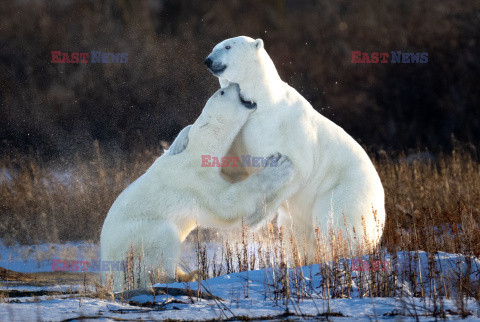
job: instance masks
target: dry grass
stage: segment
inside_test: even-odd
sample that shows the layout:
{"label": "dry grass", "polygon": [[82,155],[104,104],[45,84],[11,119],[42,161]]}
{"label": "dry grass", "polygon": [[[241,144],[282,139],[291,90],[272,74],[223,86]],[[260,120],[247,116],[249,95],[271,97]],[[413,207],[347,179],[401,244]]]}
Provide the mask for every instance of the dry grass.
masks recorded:
{"label": "dry grass", "polygon": [[[17,155],[15,159],[0,158],[0,231],[5,243],[33,244],[43,242],[98,241],[102,225],[109,208],[121,191],[147,169],[154,160],[161,154],[161,150],[136,153],[130,158],[108,155],[94,141],[92,148],[96,157],[89,160],[78,159],[74,162],[56,162],[44,163],[32,153],[27,155]],[[416,160],[409,162],[403,154],[394,156],[381,153],[374,160],[385,189],[387,218],[382,245],[390,250],[410,250],[443,251],[476,255],[480,255],[480,163],[465,149],[456,149],[451,154],[438,156],[433,160]],[[303,247],[300,240],[299,251]]]}
{"label": "dry grass", "polygon": [[[354,296],[354,287],[359,297],[399,297],[405,311],[414,316],[421,310],[432,316],[441,317],[446,315],[442,300],[446,298],[454,298],[459,316],[468,316],[472,309],[467,307],[467,299],[475,299],[480,305],[480,283],[471,279],[472,274],[479,274],[478,260],[480,255],[480,165],[475,156],[466,149],[459,148],[446,155],[440,155],[432,159],[412,160],[403,154],[393,155],[380,153],[373,159],[385,187],[387,218],[382,244],[370,252],[366,262],[372,267],[388,257],[392,269],[358,271],[354,273],[352,260],[360,253],[342,241],[342,236],[331,230],[330,236],[322,236],[317,232],[317,247],[314,262],[318,263],[322,280],[320,287],[310,284],[298,267],[313,260],[304,258],[305,242],[294,240],[286,231],[271,224],[257,232],[244,226],[235,238],[222,241],[222,250],[212,255],[207,253],[206,238],[211,232],[196,233],[197,255],[197,267],[191,267],[202,279],[237,272],[269,267],[265,279],[266,284],[265,299],[289,303],[311,297],[323,298],[328,309],[328,299]],[[161,151],[147,151],[130,158],[113,157],[106,154],[94,143],[95,158],[91,160],[78,160],[73,163],[43,163],[33,154],[0,160],[0,232],[5,242],[27,244],[46,242],[63,242],[77,240],[98,240],[103,221],[111,204],[119,193],[145,170]],[[446,277],[438,260],[440,251],[463,254],[465,259],[461,267],[454,267]],[[136,289],[141,258],[130,258],[131,268],[126,267],[125,289]],[[97,287],[98,296],[111,298],[110,286]],[[36,256],[39,261],[49,256],[49,249],[34,254],[24,251],[27,257]],[[408,299],[412,296],[425,299],[425,307],[420,308]],[[151,284],[161,281],[163,275],[160,269],[157,276],[151,276]],[[62,256],[75,257],[75,250],[65,249]],[[427,251],[427,262],[420,265],[421,251]],[[248,282],[244,289],[246,297],[249,291]],[[400,259],[398,251],[405,251]]]}
{"label": "dry grass", "polygon": [[5,157],[0,160],[0,231],[6,244],[17,242],[24,244],[33,244],[41,242],[62,242],[76,240],[98,240],[103,222],[110,206],[123,189],[136,178],[140,176],[162,151],[145,151],[128,160],[115,156],[103,154],[96,140],[91,146],[95,157],[88,160],[82,160],[79,156],[74,162],[65,162],[59,161],[46,164],[37,158],[35,154],[19,155],[12,159]]}
{"label": "dry grass", "polygon": [[415,250],[436,251],[440,250],[449,252],[480,255],[480,165],[474,157],[465,149],[452,151],[451,155],[440,155],[434,161],[430,160],[407,162],[405,158],[401,156],[395,159],[384,155],[375,162],[385,188],[387,220],[382,244],[391,250]]}

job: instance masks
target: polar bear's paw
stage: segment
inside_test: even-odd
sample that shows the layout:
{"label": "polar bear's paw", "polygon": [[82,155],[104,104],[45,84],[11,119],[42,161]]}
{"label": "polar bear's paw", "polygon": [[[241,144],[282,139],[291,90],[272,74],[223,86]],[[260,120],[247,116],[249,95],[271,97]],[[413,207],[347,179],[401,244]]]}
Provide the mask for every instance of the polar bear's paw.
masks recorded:
{"label": "polar bear's paw", "polygon": [[271,209],[275,209],[279,206],[277,205],[266,206],[271,202],[281,197],[281,189],[287,186],[293,180],[295,173],[294,167],[290,159],[286,156],[278,153],[269,156],[265,167],[260,171],[254,174],[256,180],[255,187],[258,189],[262,196],[261,201],[258,202],[255,212],[246,218],[244,218],[246,225],[253,226],[265,219]]}
{"label": "polar bear's paw", "polygon": [[192,282],[198,280],[199,274],[198,270],[188,273],[186,273],[182,270],[179,268],[177,268],[176,273],[176,281],[185,283],[186,282]]}
{"label": "polar bear's paw", "polygon": [[258,173],[260,184],[262,189],[266,196],[267,201],[271,199],[276,194],[277,190],[281,188],[292,180],[294,176],[294,168],[292,163],[288,157],[277,152],[274,154],[268,157],[265,168]]}

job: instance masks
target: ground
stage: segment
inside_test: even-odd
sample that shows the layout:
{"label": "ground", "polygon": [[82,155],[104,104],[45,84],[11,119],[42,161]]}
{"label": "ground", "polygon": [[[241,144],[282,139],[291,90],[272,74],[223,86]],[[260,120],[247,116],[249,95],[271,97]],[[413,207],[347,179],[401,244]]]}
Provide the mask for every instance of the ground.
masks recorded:
{"label": "ground", "polygon": [[[100,292],[96,285],[98,273],[51,272],[51,259],[69,252],[68,249],[76,249],[78,258],[92,253],[96,246],[89,244],[70,244],[66,245],[48,244],[50,245],[2,247],[0,266],[18,271],[29,272],[24,274],[3,273],[1,286],[0,315],[12,321],[46,320],[51,321],[61,321],[83,317],[100,318],[105,320],[162,319],[195,320],[222,319],[238,320],[244,318],[308,319],[363,320],[419,317],[430,321],[435,308],[432,297],[412,297],[412,288],[408,281],[402,281],[402,274],[398,275],[397,288],[405,290],[393,297],[360,297],[362,278],[370,276],[371,271],[352,269],[352,262],[348,260],[337,266],[331,262],[324,265],[313,265],[289,270],[288,295],[285,290],[285,270],[274,264],[275,269],[262,269],[227,274],[199,282],[162,284],[155,284],[155,296],[152,290],[143,290],[116,294],[115,300]],[[373,272],[378,277],[387,276],[394,266],[402,270],[413,263],[407,259],[414,258],[421,267],[420,271],[425,270],[428,263],[428,253],[418,252],[418,257],[406,252],[397,253],[396,265],[390,255],[386,255],[385,262],[389,265],[387,269]],[[329,292],[332,296],[325,296],[325,272],[337,268],[345,274],[344,265],[352,270],[352,283],[347,297],[343,290],[339,294],[332,278]],[[443,274],[454,276],[458,270],[466,270],[465,257],[461,255],[438,253],[435,258]],[[442,304],[446,319],[460,319],[458,299],[450,295],[450,299],[440,297],[434,298]],[[464,299],[463,304],[469,318],[480,320],[480,305],[471,299]],[[184,260],[191,263],[195,255],[195,245],[186,245],[189,252]],[[480,262],[473,260],[472,280],[479,273]],[[50,250],[50,258],[44,254],[40,259],[37,252]],[[218,250],[218,245],[210,244],[207,252]],[[426,283],[423,292],[430,293],[430,288]],[[427,270],[423,275],[424,280],[428,278]]]}

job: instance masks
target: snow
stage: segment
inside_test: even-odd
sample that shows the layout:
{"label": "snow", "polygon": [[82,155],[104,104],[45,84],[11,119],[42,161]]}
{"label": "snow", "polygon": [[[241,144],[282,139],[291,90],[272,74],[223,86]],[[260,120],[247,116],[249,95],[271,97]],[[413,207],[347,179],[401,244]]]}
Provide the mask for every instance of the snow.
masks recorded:
{"label": "snow", "polygon": [[29,245],[16,245],[8,247],[0,242],[0,267],[19,272],[27,273],[40,272],[48,272],[52,271],[52,259],[65,259],[86,260],[88,261],[97,260],[99,251],[97,245],[86,243],[53,244]]}
{"label": "snow", "polygon": [[[80,297],[74,298],[58,298],[50,299],[42,297],[36,299],[28,298],[21,298],[19,303],[0,303],[0,316],[7,317],[12,321],[34,321],[40,316],[42,320],[55,321],[76,318],[80,316],[131,319],[166,319],[199,320],[237,317],[244,316],[260,318],[265,317],[280,316],[286,312],[287,306],[291,313],[312,317],[327,312],[328,305],[327,300],[317,299],[306,299],[298,303],[293,299],[284,305],[281,300],[276,303],[272,301],[265,301],[262,294],[251,292],[249,298],[243,298],[243,290],[237,290],[231,287],[225,287],[225,283],[211,282],[211,292],[229,294],[228,289],[233,289],[229,300],[217,302],[210,300],[198,300],[194,299],[195,303],[191,304],[189,297],[183,296],[176,298],[178,303],[167,304],[161,309],[140,308],[136,306],[110,301]],[[329,304],[332,312],[342,313],[344,317],[333,317],[333,319],[346,320],[353,318],[358,320],[385,319],[392,319],[391,313],[395,316],[403,316],[408,315],[408,311],[404,310],[398,300],[393,298],[352,298],[350,299],[330,299]],[[411,299],[416,306],[419,315],[425,313],[423,299]],[[455,311],[453,300],[445,300],[445,308]],[[152,301],[154,297],[142,296],[137,301]],[[156,301],[161,302],[167,300],[167,296],[156,296]],[[468,307],[475,307],[475,303],[469,300]],[[472,317],[468,320],[480,320],[478,316]],[[423,317],[422,320],[431,320],[431,317]],[[220,285],[228,290],[217,289]]]}
{"label": "snow", "polygon": [[[29,321],[34,320],[59,321],[81,317],[100,318],[105,321],[116,319],[142,319],[159,320],[168,319],[191,320],[220,319],[248,317],[258,319],[272,317],[279,319],[326,319],[325,313],[332,312],[328,319],[345,321],[353,319],[364,321],[375,319],[413,318],[409,315],[416,311],[420,320],[432,320],[431,312],[433,305],[429,299],[416,298],[408,296],[404,298],[368,297],[360,298],[357,286],[353,284],[350,298],[331,298],[323,297],[322,282],[319,265],[311,265],[289,271],[290,276],[301,277],[303,282],[312,286],[305,297],[297,296],[295,286],[291,284],[290,299],[275,298],[275,290],[273,276],[280,273],[269,268],[229,274],[205,280],[200,282],[157,284],[153,287],[171,290],[170,294],[152,296],[148,291],[123,300],[110,300],[89,297],[85,292],[95,290],[92,286],[86,288],[82,285],[64,285],[38,286],[4,281],[0,283],[0,290],[38,291],[57,291],[65,294],[34,296],[12,297],[0,297],[0,320]],[[51,261],[46,254],[39,261],[36,252],[43,252],[54,258],[61,258],[62,254],[72,253],[68,248],[76,248],[75,257],[89,259],[98,254],[98,249],[96,245],[85,243],[76,243],[64,245],[51,244],[26,246],[0,247],[0,266],[22,272],[51,271]],[[415,261],[410,260],[416,253],[398,252],[395,259],[386,253],[385,259],[389,264],[388,270],[421,269],[423,276],[427,276],[428,254],[420,251]],[[433,258],[445,276],[453,276],[460,271],[467,272],[466,256],[455,254],[439,253]],[[480,304],[471,299],[466,301],[468,310],[471,314],[467,319],[480,321]],[[454,299],[443,299],[448,319],[460,319],[455,313],[457,309]],[[479,281],[480,264],[479,260],[472,260],[470,278]],[[189,262],[195,258],[195,247],[189,245],[184,259]],[[196,297],[198,289],[205,294],[211,294],[222,299],[208,300]],[[171,295],[173,290],[184,290],[183,295]],[[212,243],[208,249],[217,250],[219,246]],[[351,267],[351,261],[347,259],[344,263]],[[352,276],[360,273],[353,271]],[[401,279],[397,284],[402,287]],[[426,313],[430,316],[421,316]]]}

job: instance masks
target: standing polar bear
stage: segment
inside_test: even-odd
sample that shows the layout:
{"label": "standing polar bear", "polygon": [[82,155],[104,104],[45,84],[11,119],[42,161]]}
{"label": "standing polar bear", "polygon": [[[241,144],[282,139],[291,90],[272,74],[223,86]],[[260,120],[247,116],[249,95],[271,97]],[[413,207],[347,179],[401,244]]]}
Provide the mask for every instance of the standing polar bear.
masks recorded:
{"label": "standing polar bear", "polygon": [[[233,184],[223,180],[218,167],[202,167],[202,155],[225,156],[234,139],[254,109],[256,105],[241,102],[238,85],[232,85],[227,88],[217,91],[208,101],[201,114],[194,124],[182,130],[168,151],[163,154],[144,174],[123,191],[113,204],[104,223],[101,234],[100,251],[102,263],[106,261],[122,262],[132,246],[134,254],[143,254],[143,259],[139,279],[135,281],[135,285],[123,285],[123,287],[144,286],[150,282],[148,271],[162,268],[168,280],[174,280],[182,242],[197,224],[216,227],[238,224],[240,220],[248,218],[268,209],[273,213],[282,201],[276,197],[278,189],[289,183],[293,176],[293,167],[287,157],[274,153],[268,160],[265,167],[244,181]],[[120,268],[113,272],[115,291],[122,289],[123,273]],[[188,278],[188,275],[177,269],[177,278]],[[138,278],[137,267],[133,275]],[[103,278],[108,273],[102,269]]]}
{"label": "standing polar bear", "polygon": [[[280,189],[279,194],[284,201],[279,210],[280,224],[293,228],[293,232],[298,242],[308,241],[311,255],[315,244],[314,227],[318,226],[327,237],[331,227],[342,232],[342,236],[354,236],[373,245],[377,244],[382,234],[382,227],[385,221],[384,190],[378,175],[369,157],[359,144],[341,128],[314,110],[312,106],[294,89],[282,81],[271,59],[264,48],[263,40],[240,36],[225,40],[214,47],[212,53],[206,58],[205,63],[211,72],[219,78],[221,88],[233,82],[239,84],[242,100],[255,102],[258,107],[251,115],[235,140],[230,150],[231,155],[249,154],[259,156],[265,156],[277,151],[289,157],[294,166],[294,178],[290,184]],[[250,224],[255,224],[265,218],[261,213],[256,213],[260,216],[250,218]],[[224,171],[229,177],[239,176],[239,172]],[[247,174],[255,173],[256,169],[246,168]]]}

